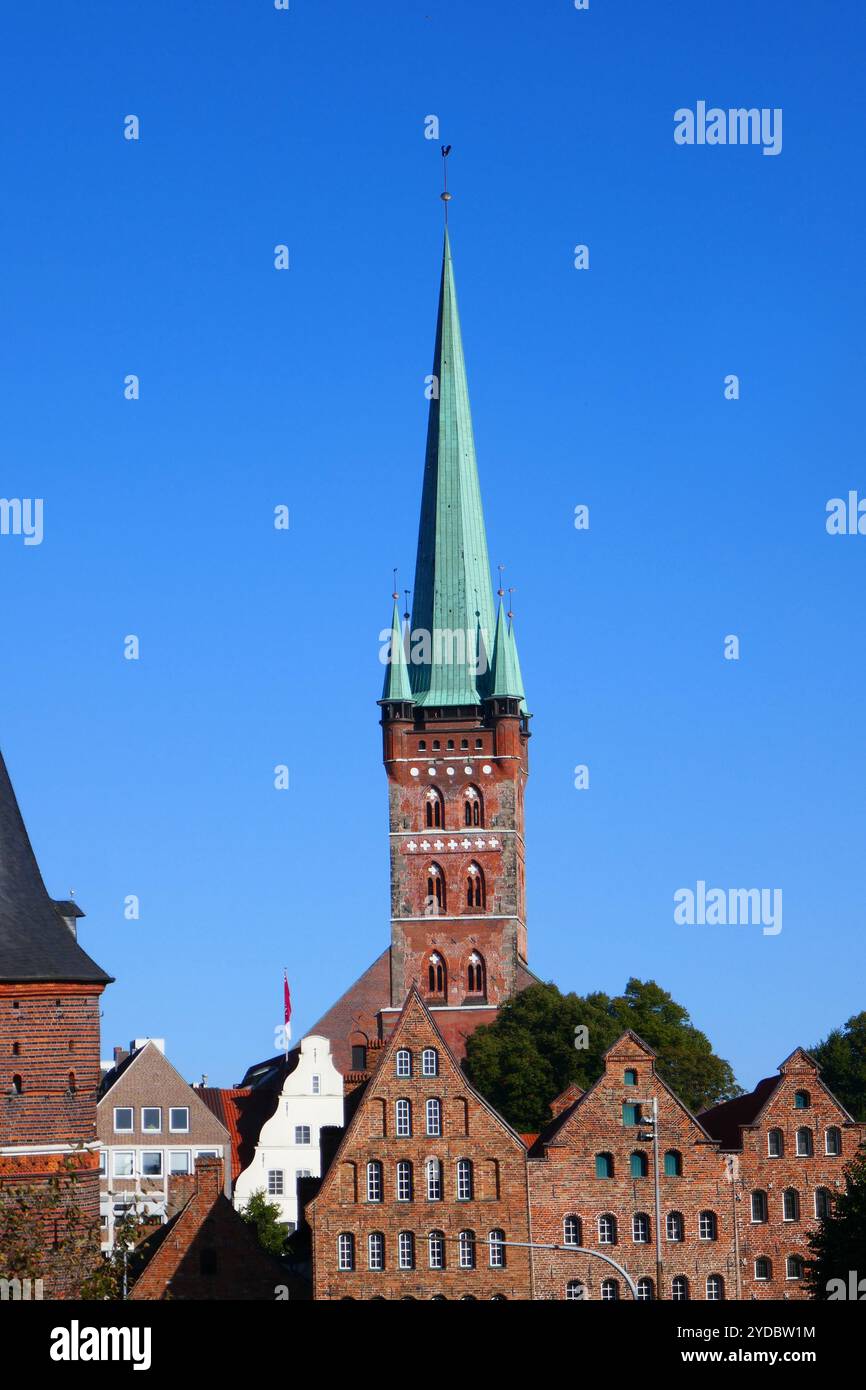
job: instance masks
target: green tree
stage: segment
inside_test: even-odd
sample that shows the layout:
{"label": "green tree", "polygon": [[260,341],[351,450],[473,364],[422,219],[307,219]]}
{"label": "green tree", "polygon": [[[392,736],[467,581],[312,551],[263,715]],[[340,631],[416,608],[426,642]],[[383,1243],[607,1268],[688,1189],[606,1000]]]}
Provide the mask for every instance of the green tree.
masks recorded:
{"label": "green tree", "polygon": [[[693,1112],[741,1093],[729,1064],[715,1055],[707,1037],[691,1023],[688,1012],[655,982],[631,978],[621,996],[563,994],[553,983],[532,985],[506,1003],[493,1024],[477,1029],[467,1041],[467,1071],[474,1085],[517,1130],[534,1132],[550,1121],[550,1102],[572,1082],[587,1089],[603,1071],[603,1054],[626,1029],[633,1029],[658,1055],[658,1072]],[[578,1028],[587,1028],[588,1044],[584,1049],[576,1046]]]}
{"label": "green tree", "polygon": [[836,1028],[822,1041],[810,1049],[811,1054],[822,1069],[822,1080],[857,1121],[866,1121],[866,1010],[849,1018],[843,1029]]}
{"label": "green tree", "polygon": [[829,1280],[838,1279],[844,1281],[846,1297],[851,1271],[857,1276],[858,1281],[866,1276],[866,1146],[862,1146],[845,1171],[845,1192],[839,1196],[833,1204],[830,1215],[822,1219],[818,1231],[808,1239],[813,1258],[807,1263],[807,1281],[812,1298],[827,1299]]}
{"label": "green tree", "polygon": [[264,1189],[258,1189],[252,1193],[246,1205],[240,1209],[239,1215],[247,1222],[255,1226],[261,1246],[274,1256],[281,1256],[284,1252],[287,1231],[285,1223],[281,1222],[281,1210],[278,1204],[268,1202]]}
{"label": "green tree", "polygon": [[111,1258],[103,1256],[100,1249],[98,1226],[81,1209],[78,1195],[77,1168],[71,1156],[64,1163],[62,1171],[42,1184],[0,1184],[0,1277],[43,1280],[47,1297],[55,1297],[61,1287],[66,1295],[82,1299],[120,1298],[120,1283]]}

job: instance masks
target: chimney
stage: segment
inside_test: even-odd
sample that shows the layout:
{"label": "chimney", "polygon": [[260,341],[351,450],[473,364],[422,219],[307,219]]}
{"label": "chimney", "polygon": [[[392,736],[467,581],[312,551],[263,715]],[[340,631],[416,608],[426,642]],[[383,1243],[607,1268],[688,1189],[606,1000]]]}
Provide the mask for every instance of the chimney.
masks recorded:
{"label": "chimney", "polygon": [[115,1066],[119,1066],[129,1055],[128,1051],[119,1046],[115,1046],[113,1050],[114,1064]]}
{"label": "chimney", "polygon": [[195,1184],[196,1194],[205,1197],[212,1205],[222,1193],[224,1183],[222,1159],[214,1156],[203,1156],[195,1159]]}

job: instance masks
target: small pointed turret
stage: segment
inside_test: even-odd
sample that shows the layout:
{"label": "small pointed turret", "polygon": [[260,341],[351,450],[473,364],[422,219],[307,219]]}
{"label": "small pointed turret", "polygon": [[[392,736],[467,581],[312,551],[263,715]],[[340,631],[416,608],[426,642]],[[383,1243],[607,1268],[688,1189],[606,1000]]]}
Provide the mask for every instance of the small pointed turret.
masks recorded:
{"label": "small pointed turret", "polygon": [[503,609],[502,597],[500,593],[495,633],[489,699],[522,698],[522,685],[518,668],[516,664],[516,650]]}
{"label": "small pointed turret", "polygon": [[389,656],[382,693],[382,702],[412,702],[412,694],[410,686],[405,644],[405,634],[398,607],[398,597],[395,593],[393,609]]}

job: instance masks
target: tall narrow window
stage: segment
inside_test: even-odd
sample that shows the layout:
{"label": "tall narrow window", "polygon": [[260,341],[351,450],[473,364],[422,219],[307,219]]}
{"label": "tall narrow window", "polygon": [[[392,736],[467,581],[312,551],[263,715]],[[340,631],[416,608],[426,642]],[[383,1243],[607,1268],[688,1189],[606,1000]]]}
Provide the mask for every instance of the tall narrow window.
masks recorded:
{"label": "tall narrow window", "polygon": [[12,1078],[12,1092],[15,1094],[22,1094],[24,1090],[22,1076],[16,1073]]}
{"label": "tall narrow window", "polygon": [[506,1258],[505,1236],[503,1230],[491,1230],[489,1237],[489,1264],[491,1268],[505,1268]]}
{"label": "tall narrow window", "polygon": [[383,1200],[382,1163],[378,1161],[372,1161],[367,1164],[366,1174],[367,1178],[367,1202],[378,1203]]}
{"label": "tall narrow window", "polygon": [[398,1099],[395,1104],[395,1132],[398,1137],[411,1137],[412,1130],[411,1123],[411,1102],[407,1099]]}
{"label": "tall narrow window", "polygon": [[446,893],[445,880],[440,866],[434,863],[428,867],[427,876],[427,897],[425,907],[425,915],[433,916],[446,912]]}
{"label": "tall narrow window", "polygon": [[428,1234],[428,1264],[431,1269],[443,1269],[445,1265],[445,1239],[443,1231],[435,1230]]}
{"label": "tall narrow window", "polygon": [[425,805],[425,819],[427,828],[442,828],[444,824],[443,801],[441,793],[436,788],[431,788],[426,792]]}
{"label": "tall narrow window", "polygon": [[706,1284],[706,1297],[708,1301],[720,1301],[724,1299],[724,1282],[722,1276],[717,1274],[712,1274],[707,1277]]}
{"label": "tall narrow window", "polygon": [[581,1225],[580,1218],[574,1214],[569,1214],[564,1218],[563,1227],[563,1243],[567,1246],[581,1246]]}
{"label": "tall narrow window", "polygon": [[669,1176],[678,1177],[682,1175],[682,1157],[680,1151],[670,1150],[665,1153],[664,1158],[664,1175]]}
{"label": "tall narrow window", "polygon": [[472,908],[483,908],[485,904],[485,884],[483,870],[476,864],[472,862],[467,872],[466,887],[467,907]]}
{"label": "tall narrow window", "polygon": [[758,1257],[754,1263],[754,1277],[756,1281],[767,1281],[771,1278],[772,1268],[771,1261],[765,1257]]}
{"label": "tall narrow window", "polygon": [[637,1298],[641,1301],[652,1301],[654,1297],[654,1287],[653,1280],[649,1277],[644,1277],[638,1280],[637,1287]]}
{"label": "tall narrow window", "polygon": [[763,1223],[767,1221],[768,1217],[767,1193],[762,1190],[754,1190],[751,1195],[751,1219],[753,1223]]}
{"label": "tall narrow window", "polygon": [[648,1158],[646,1153],[640,1151],[636,1151],[630,1155],[630,1176],[633,1178],[642,1178],[648,1176]]}
{"label": "tall narrow window", "polygon": [[841,1138],[841,1131],[836,1127],[829,1127],[825,1133],[825,1153],[830,1156],[840,1156],[842,1151]]}
{"label": "tall narrow window", "polygon": [[445,997],[447,980],[445,962],[438,953],[434,952],[430,957],[428,965],[428,993],[433,996]]}
{"label": "tall narrow window", "polygon": [[614,1174],[614,1165],[613,1156],[608,1153],[600,1153],[595,1156],[595,1174],[597,1178],[612,1178]]}
{"label": "tall narrow window", "polygon": [[459,1232],[459,1267],[465,1269],[471,1269],[475,1267],[475,1236],[473,1231],[469,1230]]}
{"label": "tall narrow window", "polygon": [[411,1052],[407,1049],[398,1049],[396,1056],[396,1076],[403,1078],[410,1077],[412,1073],[412,1057]]}
{"label": "tall narrow window", "polygon": [[675,1242],[682,1242],[684,1239],[684,1221],[681,1213],[675,1211],[667,1213],[666,1224],[666,1237],[668,1241]]}
{"label": "tall narrow window", "polygon": [[441,1102],[436,1098],[429,1098],[426,1102],[426,1132],[428,1136],[436,1137],[441,1136],[442,1131],[441,1114]]}
{"label": "tall narrow window", "polygon": [[469,958],[467,969],[467,993],[479,996],[484,996],[486,992],[485,968],[483,959],[479,952],[473,951]]}
{"label": "tall narrow window", "polygon": [[384,1233],[374,1232],[368,1236],[368,1265],[371,1270],[380,1271],[384,1269],[384,1250],[385,1246]]}
{"label": "tall narrow window", "polygon": [[429,1158],[426,1164],[427,1201],[442,1201],[442,1172],[440,1160],[436,1158]]}
{"label": "tall narrow window", "polygon": [[457,1178],[456,1193],[458,1201],[471,1201],[473,1196],[473,1175],[472,1162],[467,1159],[459,1159],[457,1165]]}
{"label": "tall narrow window", "polygon": [[603,1245],[612,1244],[616,1244],[616,1219],[610,1212],[599,1216],[597,1220],[598,1238],[598,1243]]}
{"label": "tall narrow window", "polygon": [[700,1213],[698,1228],[699,1239],[705,1241],[715,1241],[717,1238],[717,1224],[715,1212],[709,1211],[704,1211]]}
{"label": "tall narrow window", "polygon": [[792,1222],[800,1220],[800,1206],[799,1195],[797,1191],[789,1188],[784,1191],[783,1196],[783,1220]]}
{"label": "tall narrow window", "polygon": [[641,1244],[649,1243],[650,1239],[650,1224],[649,1215],[642,1213],[635,1213],[632,1218],[632,1239],[634,1243]]}
{"label": "tall narrow window", "polygon": [[827,1219],[831,1214],[831,1193],[827,1188],[821,1187],[815,1190],[814,1199],[815,1215],[817,1219]]}
{"label": "tall narrow window", "polygon": [[812,1156],[813,1152],[813,1142],[811,1129],[807,1127],[802,1127],[797,1129],[796,1138],[796,1152],[797,1156]]}
{"label": "tall narrow window", "polygon": [[804,1270],[804,1263],[801,1257],[794,1255],[788,1257],[786,1261],[786,1278],[790,1280],[797,1280],[802,1279]]}
{"label": "tall narrow window", "polygon": [[601,1286],[601,1297],[602,1301],[618,1301],[620,1296],[619,1287],[619,1282],[614,1279],[603,1279]]}
{"label": "tall narrow window", "polygon": [[435,1048],[425,1048],[422,1054],[422,1075],[425,1077],[436,1077],[438,1074],[438,1054]]}
{"label": "tall narrow window", "polygon": [[353,1271],[355,1266],[354,1253],[354,1234],[344,1232],[338,1236],[338,1268],[342,1271]]}
{"label": "tall narrow window", "polygon": [[68,1074],[67,1088],[70,1095],[75,1094],[77,1089],[76,1076],[74,1071],[70,1071]]}
{"label": "tall narrow window", "polygon": [[775,1127],[768,1132],[768,1157],[779,1157],[783,1156],[784,1150],[784,1143],[782,1131]]}
{"label": "tall narrow window", "polygon": [[484,825],[483,800],[477,787],[471,786],[466,789],[464,804],[464,822],[466,827],[480,827]]}
{"label": "tall narrow window", "polygon": [[415,1264],[414,1241],[414,1234],[410,1231],[400,1231],[398,1238],[398,1261],[400,1269],[413,1269]]}
{"label": "tall narrow window", "polygon": [[684,1276],[676,1276],[672,1282],[672,1301],[688,1301],[689,1297],[689,1288],[688,1279]]}
{"label": "tall narrow window", "polygon": [[411,1202],[413,1195],[413,1181],[412,1164],[408,1161],[401,1161],[397,1163],[396,1178],[396,1197],[399,1202]]}

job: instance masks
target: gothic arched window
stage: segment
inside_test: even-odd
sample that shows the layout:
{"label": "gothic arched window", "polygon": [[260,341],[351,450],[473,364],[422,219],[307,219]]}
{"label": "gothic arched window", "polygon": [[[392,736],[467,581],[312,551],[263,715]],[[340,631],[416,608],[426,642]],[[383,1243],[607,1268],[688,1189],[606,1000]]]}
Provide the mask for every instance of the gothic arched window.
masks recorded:
{"label": "gothic arched window", "polygon": [[427,892],[426,915],[436,915],[445,911],[446,905],[446,889],[444,875],[441,868],[434,863],[429,866],[427,873]]}
{"label": "gothic arched window", "polygon": [[483,802],[481,794],[475,786],[468,786],[464,794],[464,819],[466,827],[480,827],[484,825]]}
{"label": "gothic arched window", "polygon": [[485,904],[485,886],[483,870],[474,863],[469,866],[467,873],[466,885],[467,907],[483,908]]}
{"label": "gothic arched window", "polygon": [[446,968],[444,959],[435,951],[430,957],[428,965],[428,992],[432,995],[445,996],[447,980]]}
{"label": "gothic arched window", "polygon": [[441,794],[436,788],[430,788],[426,794],[425,802],[426,806],[425,813],[426,828],[442,828],[444,824],[444,816],[443,799]]}
{"label": "gothic arched window", "polygon": [[484,995],[486,991],[484,960],[477,951],[473,951],[469,958],[467,969],[467,992],[471,994]]}

